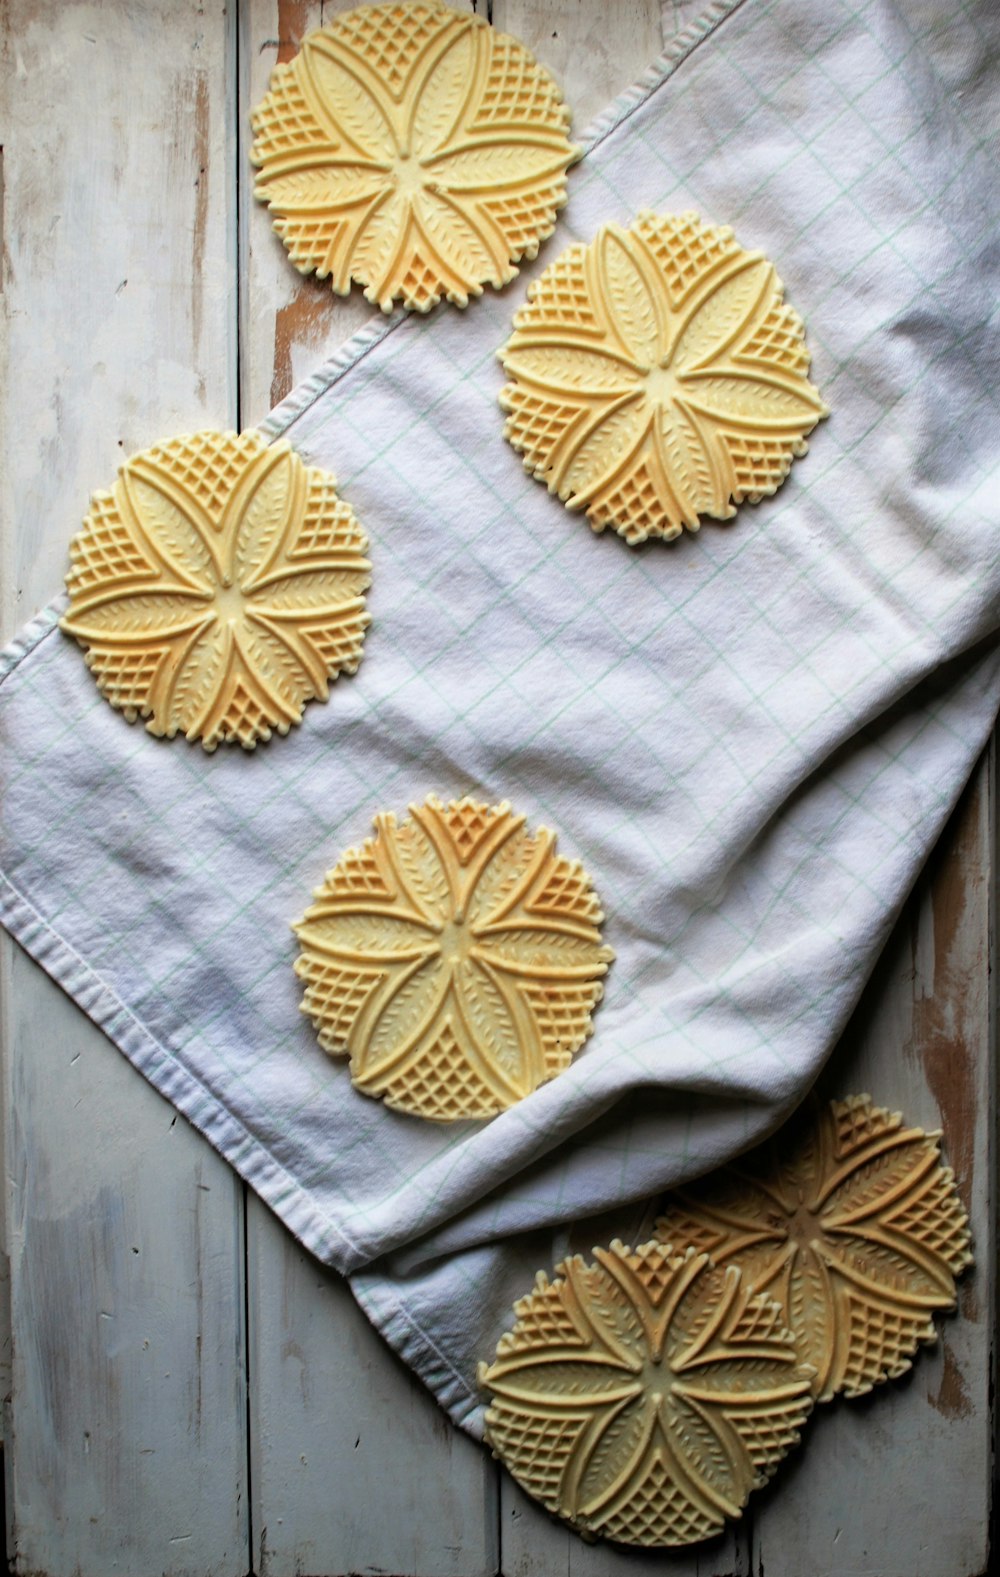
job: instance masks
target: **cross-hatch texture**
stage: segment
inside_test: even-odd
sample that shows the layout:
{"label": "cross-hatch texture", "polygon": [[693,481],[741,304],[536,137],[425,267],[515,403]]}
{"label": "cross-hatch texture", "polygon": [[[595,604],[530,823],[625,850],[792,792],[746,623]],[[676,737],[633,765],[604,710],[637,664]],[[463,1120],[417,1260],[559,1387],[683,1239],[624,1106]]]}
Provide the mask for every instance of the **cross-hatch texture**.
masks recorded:
{"label": "cross-hatch texture", "polygon": [[438,1121],[493,1117],[566,1068],[592,1028],[591,1017],[613,952],[600,943],[602,912],[581,864],[556,856],[554,835],[542,827],[531,833],[506,803],[491,807],[467,798],[444,805],[432,796],[399,824],[391,812],[375,817],[376,837],[346,851],[315,896],[316,900],[295,928],[302,951],[295,968],[306,985],[303,1007],[314,1023],[321,1045],[333,1054],[348,1054],[355,1087],[398,1110]]}
{"label": "cross-hatch texture", "polygon": [[806,375],[809,365],[802,321],[783,300],[783,287],[766,257],[740,248],[729,228],[703,224],[695,213],[660,216],[644,210],[628,231],[615,223],[603,226],[591,244],[570,246],[532,285],[500,359],[511,381],[501,393],[506,437],[523,456],[526,469],[573,510],[583,510],[597,532],[610,526],[631,544],[697,530],[702,516],[730,520],[738,503],[774,493],[806,446],[805,436],[828,411]]}
{"label": "cross-hatch texture", "polygon": [[268,92],[255,112],[252,159],[260,171],[254,192],[272,211],[274,227],[300,272],[315,272],[344,295],[354,281],[364,285],[367,299],[389,311],[394,301],[425,312],[443,296],[462,307],[488,283],[499,288],[517,273],[516,261],[534,257],[566,200],[566,171],[579,152],[567,139],[569,115],[554,81],[521,43],[435,0],[382,5],[350,11],[305,38],[298,56],[274,70]]}
{"label": "cross-hatch texture", "polygon": [[793,1444],[812,1406],[809,1370],[800,1363],[776,1302],[751,1292],[737,1270],[716,1268],[705,1254],[677,1254],[657,1242],[632,1250],[615,1241],[609,1249],[594,1249],[594,1265],[574,1256],[560,1265],[552,1283],[540,1272],[534,1290],[515,1305],[516,1325],[499,1341],[495,1362],[480,1366],[479,1381],[493,1396],[486,1414],[486,1439],[525,1491],[584,1532],[640,1546],[686,1545],[719,1533],[726,1518],[738,1516],[751,1491],[765,1483]]}
{"label": "cross-hatch texture", "polygon": [[952,1170],[941,1165],[938,1137],[903,1125],[900,1115],[876,1108],[867,1096],[855,1096],[815,1110],[805,1126],[796,1121],[751,1156],[670,1197],[666,1213],[657,1223],[657,1234],[677,1250],[689,1246],[709,1252],[718,1264],[738,1266],[751,1285],[779,1300],[802,1357],[815,1368],[815,1396],[822,1401],[841,1393],[855,1397],[908,1370],[919,1343],[935,1340],[934,1312],[955,1307],[955,1279],[971,1262],[967,1216],[957,1194]]}
{"label": "cross-hatch texture", "polygon": [[363,595],[370,582],[367,542],[350,507],[337,497],[332,475],[304,465],[285,440],[269,446],[259,434],[206,432],[165,441],[126,460],[111,491],[94,494],[83,529],[70,545],[69,608],[60,625],[86,648],[86,660],[102,693],[131,722],[142,716],[151,734],[173,738],[179,731],[211,752],[220,742],[238,742],[247,749],[300,721],[306,700],[327,698],[330,678],[357,670],[368,620]]}

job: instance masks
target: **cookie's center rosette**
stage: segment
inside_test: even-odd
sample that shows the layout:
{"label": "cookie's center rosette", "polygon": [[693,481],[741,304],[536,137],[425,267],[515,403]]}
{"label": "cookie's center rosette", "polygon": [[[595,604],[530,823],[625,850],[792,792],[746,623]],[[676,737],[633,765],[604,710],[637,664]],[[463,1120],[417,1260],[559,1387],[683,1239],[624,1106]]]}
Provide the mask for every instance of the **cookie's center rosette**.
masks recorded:
{"label": "cookie's center rosette", "polygon": [[255,112],[252,160],[259,170],[254,193],[270,207],[274,224],[299,272],[315,272],[344,295],[354,281],[364,285],[367,299],[388,311],[395,301],[424,312],[443,297],[462,307],[488,283],[499,288],[517,273],[516,261],[535,256],[566,199],[566,171],[579,152],[567,139],[569,114],[554,81],[521,43],[489,27],[481,17],[457,11],[437,0],[398,1],[351,10],[306,37],[296,58],[275,68],[267,94]]}
{"label": "cookie's center rosette", "polygon": [[500,1340],[493,1363],[480,1365],[479,1382],[491,1395],[486,1415],[486,1440],[525,1490],[582,1532],[637,1546],[680,1546],[711,1537],[740,1512],[751,1491],[765,1482],[794,1443],[811,1408],[810,1369],[800,1363],[776,1303],[752,1292],[738,1271],[717,1269],[706,1255],[649,1242],[633,1250],[618,1241],[594,1251],[594,1264],[576,1255],[557,1267],[553,1283],[541,1272],[532,1291],[515,1305],[516,1324]]}
{"label": "cookie's center rosette", "polygon": [[285,439],[269,445],[261,434],[206,431],[165,441],[132,456],[122,465],[112,490],[95,494],[82,530],[72,542],[68,610],[60,626],[86,648],[86,661],[104,697],[131,722],[141,717],[153,735],[199,740],[208,752],[221,743],[238,743],[248,749],[299,722],[308,699],[327,699],[331,678],[357,670],[368,620],[364,595],[370,581],[367,541],[349,505],[337,496],[332,474],[303,464]]}
{"label": "cookie's center rosette", "polygon": [[524,458],[525,467],[573,510],[583,510],[597,532],[610,526],[631,544],[697,530],[703,515],[727,521],[744,500],[757,501],[776,490],[806,446],[805,437],[827,410],[807,375],[809,364],[802,321],[783,299],[783,287],[765,256],[739,247],[729,227],[704,224],[695,213],[660,216],[644,211],[630,228],[606,224],[590,245],[572,245],[534,281],[500,358],[511,381],[501,393],[501,406],[509,414],[503,433]]}
{"label": "cookie's center rosette", "polygon": [[375,817],[376,837],[343,853],[295,930],[302,950],[295,969],[305,983],[303,1010],[312,1020],[324,1049],[349,1058],[354,1087],[400,1111],[439,1121],[492,1117],[565,1069],[592,1029],[591,1013],[603,992],[602,979],[614,954],[601,941],[599,903],[580,864],[555,855],[555,836],[544,827],[532,832],[506,802],[493,807],[467,798],[444,805],[432,795],[400,822],[390,812]]}

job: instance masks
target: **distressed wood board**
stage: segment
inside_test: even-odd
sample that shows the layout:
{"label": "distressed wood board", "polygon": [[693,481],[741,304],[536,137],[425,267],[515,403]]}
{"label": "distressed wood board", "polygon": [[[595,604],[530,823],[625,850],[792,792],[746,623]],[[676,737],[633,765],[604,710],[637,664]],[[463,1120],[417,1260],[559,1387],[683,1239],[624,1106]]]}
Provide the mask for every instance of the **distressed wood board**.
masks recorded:
{"label": "distressed wood board", "polygon": [[[802,1451],[734,1533],[694,1554],[638,1556],[585,1545],[530,1504],[478,1446],[457,1432],[366,1324],[340,1278],[310,1259],[219,1159],[25,956],[5,940],[2,951],[8,1307],[14,1353],[4,1342],[8,1540],[15,1571],[55,1577],[245,1577],[336,1577],[353,1572],[452,1577],[613,1577],[617,1573],[967,1577],[985,1571],[991,1441],[987,1389],[995,1311],[991,1256],[995,1236],[989,973],[995,791],[984,763],[906,912],[826,1079],[831,1093],[862,1088],[928,1126],[940,1126],[972,1215],[980,1265],[963,1287],[961,1317],[942,1322],[942,1339],[905,1381],[867,1402],[826,1408]],[[8,636],[53,595],[65,570],[66,541],[122,453],[197,424],[251,424],[372,314],[358,291],[344,302],[294,271],[251,192],[248,115],[275,64],[343,3],[173,0],[6,0],[0,106],[4,240],[3,635]],[[580,127],[643,67],[698,0],[481,0],[477,9],[526,40],[561,78]]]}

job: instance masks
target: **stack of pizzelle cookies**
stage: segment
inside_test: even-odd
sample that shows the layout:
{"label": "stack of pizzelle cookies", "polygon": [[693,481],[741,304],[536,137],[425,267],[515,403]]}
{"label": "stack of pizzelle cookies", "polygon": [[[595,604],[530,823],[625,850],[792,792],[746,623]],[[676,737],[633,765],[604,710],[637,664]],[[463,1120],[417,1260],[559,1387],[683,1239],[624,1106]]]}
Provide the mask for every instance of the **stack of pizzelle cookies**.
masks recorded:
{"label": "stack of pizzelle cookies", "polygon": [[[633,1544],[683,1544],[711,1536],[777,1468],[816,1401],[859,1393],[907,1368],[969,1260],[967,1222],[934,1137],[857,1097],[814,1112],[769,1150],[669,1200],[653,1241],[631,1249],[618,1242],[560,1266],[516,1304],[516,1322],[483,1372],[489,1443],[528,1491],[582,1532]],[[596,531],[614,530],[629,548],[675,538],[777,491],[826,408],[809,375],[805,330],[770,261],[700,215],[644,212],[567,248],[532,283],[502,349],[504,433],[530,474]],[[375,837],[342,851],[296,927],[306,1012],[325,1051],[347,1060],[355,1089],[419,1120],[484,1122],[564,1071],[590,1034],[613,954],[602,939],[603,912],[588,873],[505,800],[436,797],[375,818]],[[501,290],[552,233],[579,150],[568,140],[569,114],[555,82],[522,44],[438,0],[394,0],[345,13],[305,38],[295,58],[277,67],[253,121],[256,188],[294,265],[347,294],[356,283],[382,311],[464,307],[488,285]],[[365,599],[378,559],[332,475],[258,434],[209,431],[169,438],[125,460],[110,490],[96,493],[72,549],[64,630],[80,643],[102,696],[157,737],[253,749],[301,722],[307,701],[327,701],[332,680],[358,671],[370,622]]]}
{"label": "stack of pizzelle cookies", "polygon": [[594,1263],[571,1257],[515,1305],[516,1322],[478,1378],[489,1397],[486,1438],[523,1488],[585,1535],[641,1546],[681,1546],[711,1537],[741,1513],[751,1492],[767,1483],[794,1444],[815,1403],[860,1396],[908,1371],[920,1344],[936,1340],[934,1314],[955,1308],[956,1279],[972,1262],[967,1218],[951,1170],[942,1164],[938,1134],[924,1132],[860,1095],[822,1105],[810,1102],[767,1145],[666,1198],[653,1241],[632,1249],[617,1241],[594,1251]]}

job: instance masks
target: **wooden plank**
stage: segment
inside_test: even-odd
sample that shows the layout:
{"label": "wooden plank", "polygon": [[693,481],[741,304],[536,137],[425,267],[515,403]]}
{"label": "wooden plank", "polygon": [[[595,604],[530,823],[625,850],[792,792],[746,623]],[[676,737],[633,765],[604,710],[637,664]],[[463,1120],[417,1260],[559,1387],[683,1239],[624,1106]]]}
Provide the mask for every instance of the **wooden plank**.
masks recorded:
{"label": "wooden plank", "polygon": [[10,1552],[16,1571],[55,1577],[151,1577],[242,1577],[247,1568],[240,1195],[232,1174],[210,1148],[124,1061],[32,964],[18,971],[7,1090],[12,1112],[8,1135],[9,1218],[14,1369],[7,1435]]}
{"label": "wooden plank", "polygon": [[[573,129],[577,136],[612,99],[634,81],[663,48],[660,0],[618,0],[606,6],[580,5],[577,0],[493,0],[493,23],[523,39],[558,78],[574,114]],[[605,1543],[589,1545],[538,1508],[504,1473],[501,1482],[500,1533],[503,1577],[609,1577],[670,1572],[671,1577],[702,1577],[722,1573],[740,1577],[750,1569],[743,1533],[730,1533],[695,1552],[620,1553]]]}
{"label": "wooden plank", "polygon": [[799,1577],[807,1569],[838,1577],[975,1577],[988,1569],[991,1444],[991,1350],[996,1328],[995,1074],[992,1066],[990,971],[992,841],[995,815],[991,765],[982,763],[897,928],[856,1017],[821,1082],[829,1095],[864,1092],[927,1129],[943,1128],[943,1148],[971,1217],[977,1266],[961,1283],[958,1315],[939,1319],[940,1343],[920,1354],[910,1375],[858,1401],[829,1404],[814,1418],[799,1455],[775,1482],[754,1522],[753,1571],[767,1577]]}
{"label": "wooden plank", "polygon": [[[230,1171],[27,958],[7,942],[4,955],[7,1218],[15,1360],[8,1414],[7,1469],[10,1552],[16,1570],[64,1577],[152,1574],[240,1577],[247,1570],[241,1188]],[[8,634],[54,594],[65,572],[67,541],[83,516],[91,488],[108,484],[122,455],[171,431],[231,421],[235,413],[233,275],[235,232],[230,128],[232,39],[223,0],[162,6],[147,0],[73,5],[10,0],[4,9],[4,310],[9,368],[0,407],[6,440],[3,621]]]}
{"label": "wooden plank", "polygon": [[[495,1468],[481,1448],[455,1430],[418,1381],[394,1357],[362,1315],[343,1280],[306,1255],[259,1201],[248,1199],[248,1294],[251,1376],[251,1423],[254,1548],[261,1577],[286,1577],[293,1573],[393,1572],[412,1577],[471,1577],[496,1570]],[[312,370],[360,325],[377,315],[356,288],[347,299],[293,269],[262,205],[249,200],[242,210],[241,387],[244,422],[258,420],[301,377]],[[249,110],[264,95],[274,63],[291,57],[306,32],[351,6],[342,0],[275,4],[273,0],[253,0],[242,8],[241,130],[243,170],[249,170]]]}
{"label": "wooden plank", "polygon": [[297,1246],[269,1211],[252,1203],[248,1220],[253,1521],[258,1577],[287,1577],[304,1572],[332,1577],[358,1573],[398,1573],[410,1577],[487,1577],[497,1571],[495,1475],[491,1461],[481,1447],[452,1426],[415,1377],[390,1352],[355,1303],[344,1280]]}
{"label": "wooden plank", "polygon": [[580,136],[591,121],[657,57],[663,46],[659,0],[609,0],[600,6],[573,0],[492,0],[493,25],[518,37],[531,48],[558,80],[573,114],[572,136]]}

